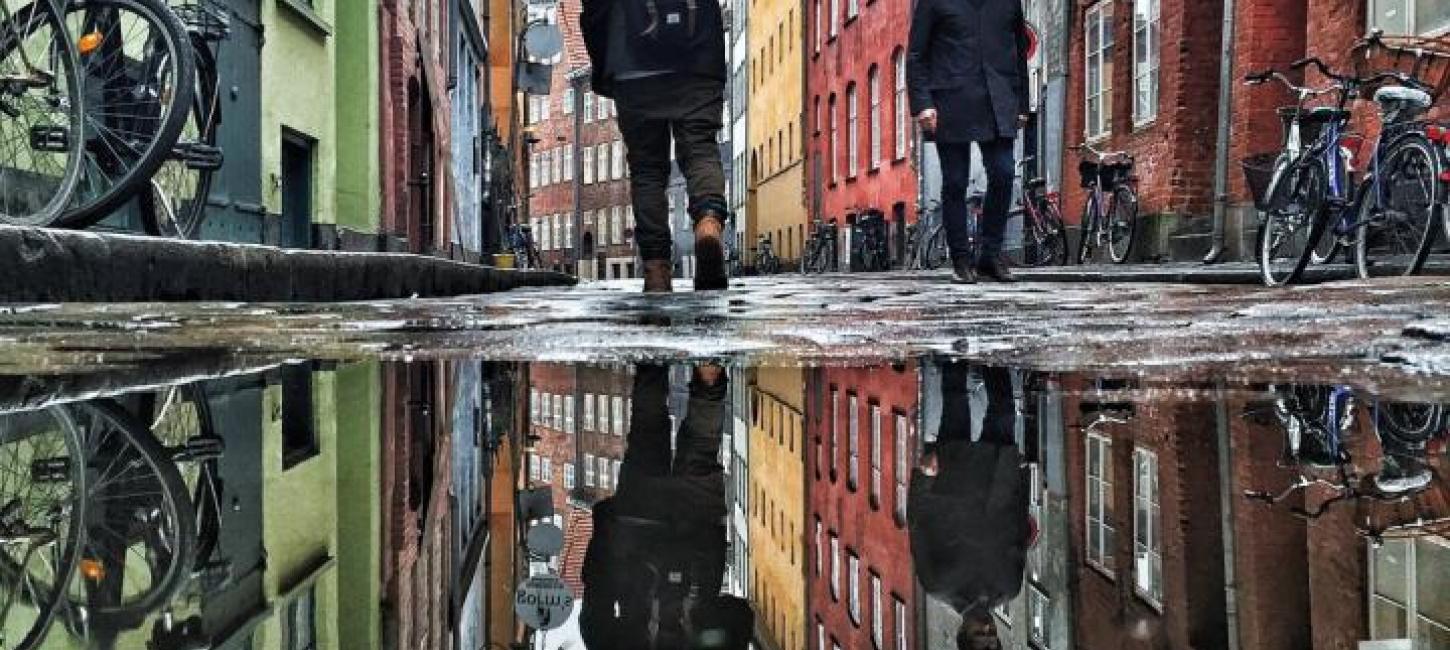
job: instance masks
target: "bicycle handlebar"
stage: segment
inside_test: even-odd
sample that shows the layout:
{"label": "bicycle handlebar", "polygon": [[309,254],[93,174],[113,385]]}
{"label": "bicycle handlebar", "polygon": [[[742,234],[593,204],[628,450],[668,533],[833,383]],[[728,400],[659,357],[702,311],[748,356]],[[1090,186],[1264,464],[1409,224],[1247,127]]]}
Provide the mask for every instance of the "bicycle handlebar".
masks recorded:
{"label": "bicycle handlebar", "polygon": [[1347,90],[1348,83],[1353,80],[1342,79],[1335,76],[1335,84],[1321,88],[1313,88],[1299,85],[1282,73],[1276,70],[1266,70],[1258,73],[1251,73],[1245,76],[1244,82],[1249,85],[1259,85],[1273,79],[1279,81],[1294,93],[1307,97],[1314,97],[1336,92],[1341,92]]}
{"label": "bicycle handlebar", "polygon": [[1323,75],[1328,78],[1341,82],[1346,82],[1351,81],[1351,79],[1335,73],[1318,57],[1308,57],[1294,62],[1290,66],[1291,70],[1299,70],[1312,65]]}

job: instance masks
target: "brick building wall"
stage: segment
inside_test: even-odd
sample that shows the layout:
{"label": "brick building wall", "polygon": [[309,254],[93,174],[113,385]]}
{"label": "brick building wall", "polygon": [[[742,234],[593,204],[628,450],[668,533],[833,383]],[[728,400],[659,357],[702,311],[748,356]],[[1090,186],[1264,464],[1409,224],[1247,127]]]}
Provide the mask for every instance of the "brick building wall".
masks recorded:
{"label": "brick building wall", "polygon": [[388,234],[405,239],[408,250],[415,252],[446,251],[451,210],[450,100],[446,90],[448,62],[448,3],[437,0],[418,2],[380,0],[380,47],[382,51],[380,129],[383,228]]}
{"label": "brick building wall", "polygon": [[[916,582],[902,505],[899,511],[896,481],[908,481],[917,443],[918,380],[915,364],[894,368],[825,368],[808,371],[806,394],[806,480],[808,487],[807,542],[807,647],[880,648],[897,649],[898,634],[906,637],[906,648],[916,648]],[[849,447],[847,443],[849,395],[857,395],[861,481],[855,489],[848,486]],[[882,488],[879,500],[871,498],[871,404],[882,412],[881,452]],[[853,621],[850,611],[849,551],[859,557],[860,621]],[[873,645],[873,575],[881,580],[882,645]],[[902,464],[909,474],[898,477],[898,435],[908,456]],[[832,590],[833,561],[839,562],[839,590],[834,596]],[[899,628],[896,614],[898,602],[905,614],[905,630]],[[831,540],[838,540],[835,552]],[[816,645],[824,637],[825,645]]]}
{"label": "brick building wall", "polygon": [[[916,220],[917,179],[913,157],[913,122],[908,108],[897,104],[907,96],[898,92],[897,66],[903,66],[912,3],[908,0],[806,0],[805,51],[806,75],[805,135],[808,217],[844,225],[866,210],[876,210],[892,221],[894,238],[903,234],[905,224]],[[848,85],[855,83],[858,116],[856,134],[859,150],[859,171],[848,175],[846,134],[849,127],[845,105]],[[872,161],[872,116],[879,120],[879,160]],[[831,98],[836,97],[839,142],[832,149]],[[870,83],[873,69],[877,76],[879,102],[873,112]],[[832,175],[833,163],[841,172]],[[860,13],[850,17],[852,6]]]}
{"label": "brick building wall", "polygon": [[451,428],[447,409],[441,407],[449,394],[448,379],[438,362],[420,362],[408,364],[389,364],[384,367],[381,458],[386,459],[381,475],[383,559],[380,574],[383,583],[384,639],[388,647],[435,647],[448,644],[450,638],[449,607],[451,518],[449,512]]}
{"label": "brick building wall", "polygon": [[[1112,565],[1107,572],[1089,563],[1088,507],[1089,501],[1087,428],[1097,420],[1100,398],[1079,378],[1064,380],[1063,414],[1067,419],[1067,465],[1070,529],[1075,550],[1070,559],[1077,592],[1074,599],[1075,646],[1091,648],[1224,647],[1226,643],[1222,546],[1214,407],[1211,402],[1146,400],[1133,404],[1128,424],[1106,424],[1091,429],[1111,441],[1106,468],[1111,477],[1110,500],[1112,511],[1107,520],[1114,530],[1112,543],[1105,548]],[[1161,597],[1155,602],[1137,592],[1146,565],[1134,560],[1134,453],[1137,448],[1156,454],[1160,525],[1156,528],[1161,552]]]}

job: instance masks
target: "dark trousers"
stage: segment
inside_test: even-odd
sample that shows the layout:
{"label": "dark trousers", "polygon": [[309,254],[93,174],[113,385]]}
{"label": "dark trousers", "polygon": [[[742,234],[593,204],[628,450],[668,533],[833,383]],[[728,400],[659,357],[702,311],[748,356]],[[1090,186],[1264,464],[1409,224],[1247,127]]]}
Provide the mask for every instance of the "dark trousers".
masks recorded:
{"label": "dark trousers", "polygon": [[[979,442],[1008,446],[1015,445],[1016,409],[1010,372],[1007,368],[990,366],[980,370],[987,396],[988,405],[983,421]],[[963,362],[950,362],[942,367],[942,409],[937,444],[955,441],[970,441],[972,420],[968,384],[970,366]]]}
{"label": "dark trousers", "polygon": [[[981,218],[978,224],[978,262],[1000,256],[1015,173],[1014,147],[1015,138],[1000,138],[976,143],[980,150],[988,181]],[[960,142],[938,142],[937,146],[942,172],[942,187],[941,210],[949,250],[954,260],[968,257],[974,253],[971,249],[966,196],[970,178],[971,143]]]}
{"label": "dark trousers", "polygon": [[618,115],[618,125],[626,145],[636,226],[635,237],[643,260],[668,260],[672,258],[667,191],[671,173],[671,140],[687,185],[691,215],[697,215],[697,207],[706,200],[724,208],[725,183],[718,134],[722,126],[724,81],[717,79],[687,74],[668,74],[616,82],[614,92]]}
{"label": "dark trousers", "polygon": [[669,371],[667,366],[642,364],[636,367],[632,395],[633,403],[617,495],[621,513],[661,520],[702,519],[717,521],[724,514],[723,469],[719,457],[727,406],[728,379],[723,373],[715,385],[707,385],[696,375],[690,383],[687,410],[671,449],[671,430],[668,409]]}

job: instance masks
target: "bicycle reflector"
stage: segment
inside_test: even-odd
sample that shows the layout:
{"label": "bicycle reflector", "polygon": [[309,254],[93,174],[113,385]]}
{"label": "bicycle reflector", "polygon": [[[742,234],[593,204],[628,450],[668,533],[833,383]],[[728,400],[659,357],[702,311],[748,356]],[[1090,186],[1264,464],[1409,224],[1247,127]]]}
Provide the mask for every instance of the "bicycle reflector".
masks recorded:
{"label": "bicycle reflector", "polygon": [[104,39],[103,35],[98,28],[84,35],[80,38],[77,46],[80,55],[87,55],[99,48]]}
{"label": "bicycle reflector", "polygon": [[84,578],[94,583],[98,583],[104,580],[106,572],[103,562],[99,560],[91,558],[83,558],[79,563],[78,568]]}

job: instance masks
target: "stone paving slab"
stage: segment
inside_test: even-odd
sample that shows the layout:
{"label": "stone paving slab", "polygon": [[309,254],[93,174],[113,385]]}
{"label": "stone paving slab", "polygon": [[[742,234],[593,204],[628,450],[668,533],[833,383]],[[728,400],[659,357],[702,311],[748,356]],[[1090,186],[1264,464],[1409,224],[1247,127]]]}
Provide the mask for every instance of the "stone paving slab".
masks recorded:
{"label": "stone paving slab", "polygon": [[528,286],[569,286],[576,280],[555,272],[506,270],[432,257],[406,254],[295,250],[259,245],[187,241],[117,234],[0,226],[0,302],[114,302],[195,301],[302,302],[438,297],[497,292]]}

